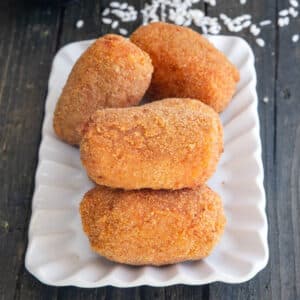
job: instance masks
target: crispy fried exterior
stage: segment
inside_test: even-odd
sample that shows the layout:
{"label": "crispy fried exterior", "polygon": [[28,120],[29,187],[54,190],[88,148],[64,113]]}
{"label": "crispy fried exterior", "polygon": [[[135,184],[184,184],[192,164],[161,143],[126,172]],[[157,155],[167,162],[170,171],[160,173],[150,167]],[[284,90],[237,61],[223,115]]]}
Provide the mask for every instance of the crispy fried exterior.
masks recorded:
{"label": "crispy fried exterior", "polygon": [[92,249],[101,255],[113,261],[134,265],[161,265],[175,263],[187,260],[194,260],[203,258],[209,255],[219,240],[223,232],[226,221],[224,214],[221,200],[218,195],[206,186],[199,187],[195,189],[185,189],[174,191],[161,191],[146,190],[130,191],[116,190],[99,186],[86,193],[80,207],[83,228],[89,239]]}
{"label": "crispy fried exterior", "polygon": [[131,35],[130,40],[150,55],[154,68],[153,78],[147,94],[150,100],[154,100],[172,97],[193,98],[198,99],[214,108],[218,112],[223,111],[230,101],[235,91],[237,82],[239,81],[239,72],[220,51],[215,48],[208,40],[196,32],[187,28],[165,23],[157,22],[139,28]]}
{"label": "crispy fried exterior", "polygon": [[73,67],[66,84],[58,101],[54,115],[54,128],[57,135],[63,140],[71,144],[79,144],[81,138],[81,134],[80,130],[84,124],[95,110],[102,107],[125,107],[135,105],[139,103],[146,91],[150,83],[153,69],[150,57],[135,45],[121,36],[109,34],[98,39],[86,50]]}
{"label": "crispy fried exterior", "polygon": [[92,115],[90,122],[86,128],[80,147],[82,163],[91,179],[98,184],[127,190],[144,188],[159,189],[178,189],[186,187],[193,187],[205,183],[215,170],[223,148],[223,131],[219,116],[213,109],[197,100],[187,99],[166,99],[141,106],[126,108],[103,109],[99,110]]}

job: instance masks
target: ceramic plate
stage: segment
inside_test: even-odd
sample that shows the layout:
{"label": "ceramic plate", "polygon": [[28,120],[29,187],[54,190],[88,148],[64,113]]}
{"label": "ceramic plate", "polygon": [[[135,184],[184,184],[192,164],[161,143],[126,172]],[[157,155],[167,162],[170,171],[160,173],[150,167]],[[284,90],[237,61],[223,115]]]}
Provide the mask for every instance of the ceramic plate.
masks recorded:
{"label": "ceramic plate", "polygon": [[209,182],[209,186],[219,193],[223,199],[227,221],[225,232],[220,243],[209,257],[202,260],[161,267],[132,267],[111,262],[92,252],[87,239],[82,230],[78,207],[83,196],[93,185],[81,166],[78,149],[70,146],[57,139],[52,128],[52,120],[54,108],[69,73],[76,60],[92,41],[83,41],[70,44],[62,48],[55,57],[51,72],[39,156],[39,162],[36,174],[35,190],[32,202],[32,213],[29,231],[29,242],[25,261],[26,267],[33,275],[46,284],[59,286],[70,285],[82,287],[98,287],[108,285],[127,287],[143,285],[162,286],[177,284],[199,285],[217,281],[232,283],[239,283],[250,279],[266,265],[268,258],[267,233],[267,223],[265,211],[265,195],[263,185],[263,168],[261,160],[261,145],[259,133],[259,121],[257,111],[256,76],[254,65],[254,59],[251,49],[245,41],[236,37],[217,36],[209,38],[213,44],[223,52],[240,69],[241,79],[233,100],[227,109],[221,116],[224,127],[225,139],[225,150],[216,173]]}

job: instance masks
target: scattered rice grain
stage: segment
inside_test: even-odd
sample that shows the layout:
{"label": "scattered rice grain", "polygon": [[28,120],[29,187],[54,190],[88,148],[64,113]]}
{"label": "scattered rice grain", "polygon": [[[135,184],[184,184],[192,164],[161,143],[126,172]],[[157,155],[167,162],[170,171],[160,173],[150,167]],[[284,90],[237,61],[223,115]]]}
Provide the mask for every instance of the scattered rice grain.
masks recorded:
{"label": "scattered rice grain", "polygon": [[[204,34],[212,34],[216,35],[220,33],[223,25],[231,32],[238,32],[242,31],[246,28],[250,28],[250,32],[253,36],[257,36],[261,33],[262,27],[272,24],[271,20],[262,20],[257,25],[252,23],[252,17],[249,13],[238,16],[232,18],[223,13],[216,17],[205,16],[205,12],[193,6],[202,0],[149,0],[140,11],[142,18],[142,23],[146,24],[159,21],[168,21],[179,25],[188,26],[193,25],[201,29]],[[126,28],[119,28],[120,23],[134,22],[137,18],[138,14],[134,6],[130,5],[126,2],[113,1],[109,5],[109,7],[104,9],[102,13],[102,22],[105,24],[111,24],[112,29],[118,29],[121,35],[128,35]],[[279,27],[287,26],[290,22],[290,17],[296,18],[298,15],[298,10],[296,9],[299,5],[298,0],[289,0],[290,7],[280,10],[278,14],[279,17],[277,21]],[[216,6],[217,0],[204,0],[202,1],[212,6]],[[256,42],[260,47],[265,47],[265,40],[257,38]],[[247,0],[239,0],[240,4],[243,5],[247,3]],[[294,42],[294,35],[292,39]]]}
{"label": "scattered rice grain", "polygon": [[119,8],[120,7],[120,3],[115,1],[114,1],[110,3],[110,7],[115,8]]}
{"label": "scattered rice grain", "polygon": [[296,18],[297,17],[299,13],[298,12],[294,7],[290,7],[289,10],[289,14],[294,18]]}
{"label": "scattered rice grain", "polygon": [[288,9],[284,9],[280,11],[279,12],[279,16],[286,17],[284,16],[288,16],[289,12]]}
{"label": "scattered rice grain", "polygon": [[125,15],[124,11],[117,9],[113,9],[111,12],[111,13],[121,19],[123,19]]}
{"label": "scattered rice grain", "polygon": [[105,24],[111,24],[112,23],[112,19],[108,18],[102,18],[102,22]]}
{"label": "scattered rice grain", "polygon": [[259,23],[260,26],[265,26],[273,24],[272,23],[272,21],[270,20],[264,20]]}
{"label": "scattered rice grain", "polygon": [[112,26],[111,24],[112,29],[116,29],[118,27],[119,23],[118,21],[113,21]]}
{"label": "scattered rice grain", "polygon": [[129,33],[128,32],[127,29],[123,28],[120,28],[119,31],[119,33],[125,36]]}
{"label": "scattered rice grain", "polygon": [[102,16],[106,16],[109,15],[110,11],[110,9],[109,8],[105,8],[102,13]]}
{"label": "scattered rice grain", "polygon": [[78,20],[76,23],[76,28],[79,29],[83,27],[84,25],[84,21],[82,20]]}
{"label": "scattered rice grain", "polygon": [[244,28],[246,28],[250,26],[251,25],[251,21],[247,21],[243,23],[242,26]]}
{"label": "scattered rice grain", "polygon": [[209,4],[211,6],[216,6],[216,0],[204,0],[204,2]]}
{"label": "scattered rice grain", "polygon": [[290,0],[289,2],[291,6],[296,7],[300,6],[299,5],[298,1],[296,0]]}
{"label": "scattered rice grain", "polygon": [[122,3],[120,6],[120,9],[124,10],[125,9],[128,7],[128,3],[124,2],[126,3]]}
{"label": "scattered rice grain", "polygon": [[292,37],[292,41],[293,43],[297,43],[298,42],[300,38],[299,34],[294,34]]}
{"label": "scattered rice grain", "polygon": [[263,39],[259,38],[257,38],[256,41],[257,45],[261,47],[264,47],[265,45],[265,41]]}
{"label": "scattered rice grain", "polygon": [[269,102],[269,98],[268,97],[264,97],[263,100],[264,103],[268,103]]}
{"label": "scattered rice grain", "polygon": [[250,26],[250,33],[254,36],[258,36],[260,34],[261,30],[258,26],[257,28],[257,25],[253,24]]}
{"label": "scattered rice grain", "polygon": [[288,25],[290,20],[289,21],[289,17],[281,17],[283,18],[279,18],[278,21],[278,25],[279,27],[283,27]]}

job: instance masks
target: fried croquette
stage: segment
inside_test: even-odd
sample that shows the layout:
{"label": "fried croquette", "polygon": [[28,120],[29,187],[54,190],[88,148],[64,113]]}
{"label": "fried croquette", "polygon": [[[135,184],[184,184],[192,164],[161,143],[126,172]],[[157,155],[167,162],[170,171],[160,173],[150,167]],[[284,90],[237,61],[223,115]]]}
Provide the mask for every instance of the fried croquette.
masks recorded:
{"label": "fried croquette", "polygon": [[237,82],[239,81],[239,72],[233,64],[203,36],[188,28],[160,22],[154,23],[140,27],[131,35],[130,40],[150,55],[154,67],[154,71],[150,87],[147,93],[148,98],[151,100],[174,97],[181,98],[191,98],[198,99],[212,107],[218,112],[223,111],[230,101],[235,91]]}
{"label": "fried croquette", "polygon": [[151,80],[153,68],[149,55],[128,40],[120,36],[109,34],[98,39],[86,50],[73,67],[66,84],[58,101],[54,115],[54,128],[56,133],[61,139],[70,144],[79,144],[81,137],[81,130],[84,124],[95,110],[102,107],[125,107],[138,104],[147,90]]}
{"label": "fried croquette", "polygon": [[208,256],[218,242],[223,232],[226,221],[220,197],[205,185],[194,189],[185,189],[173,191],[159,190],[161,191],[148,190],[126,191],[98,186],[86,193],[80,206],[81,217],[84,231],[88,237],[93,250],[112,261],[134,265],[162,265],[175,263],[187,260],[196,260]]}
{"label": "fried croquette", "polygon": [[223,132],[219,115],[210,107],[197,100],[187,99],[167,99],[136,107],[101,109],[93,114],[89,123],[85,129],[80,148],[82,162],[90,178],[98,184],[127,190],[144,188],[159,189],[178,189],[188,187],[194,187],[205,183],[215,170],[223,148]]}

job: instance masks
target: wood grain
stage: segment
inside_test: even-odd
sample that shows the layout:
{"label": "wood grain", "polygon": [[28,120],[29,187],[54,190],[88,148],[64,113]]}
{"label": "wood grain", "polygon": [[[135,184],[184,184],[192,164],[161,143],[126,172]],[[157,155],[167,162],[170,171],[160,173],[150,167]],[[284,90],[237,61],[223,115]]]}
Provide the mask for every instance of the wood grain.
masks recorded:
{"label": "wood grain", "polygon": [[[277,236],[278,232],[278,226],[276,218],[276,209],[275,203],[276,194],[274,190],[275,178],[274,144],[275,126],[275,114],[276,96],[275,92],[277,65],[277,45],[276,38],[278,29],[276,25],[277,6],[275,1],[271,0],[263,1],[247,1],[245,6],[241,6],[238,1],[223,2],[217,5],[217,9],[212,8],[208,8],[208,14],[214,16],[223,13],[233,18],[247,12],[252,12],[253,23],[258,23],[259,21],[267,19],[272,21],[272,25],[263,28],[261,36],[267,42],[265,48],[260,48],[256,43],[256,39],[247,28],[237,35],[244,38],[251,45],[255,55],[255,64],[258,78],[257,83],[257,88],[259,103],[258,107],[260,119],[261,131],[263,154],[262,154],[265,172],[265,177],[264,184],[266,189],[267,203],[267,213],[269,220],[273,220],[269,224],[269,246],[271,250],[268,266],[253,279],[245,283],[237,285],[231,285],[220,283],[215,283],[210,286],[210,299],[279,299],[280,289],[278,274],[276,270],[279,264],[278,247],[278,240],[271,237]],[[267,104],[262,101],[265,96],[270,100]],[[225,34],[232,34],[226,30]]]}
{"label": "wood grain", "polygon": [[[275,162],[275,172],[276,176],[274,186],[276,198],[276,216],[274,216],[278,225],[278,232],[275,232],[270,236],[276,239],[279,259],[277,267],[277,279],[280,283],[280,293],[281,299],[300,299],[300,293],[300,218],[300,179],[299,172],[300,162],[299,158],[300,150],[300,103],[299,98],[300,68],[295,66],[300,66],[300,49],[299,45],[291,43],[291,36],[297,32],[299,33],[300,22],[299,18],[292,21],[292,26],[280,28],[278,32],[278,39],[277,69],[276,78],[277,82],[275,91],[276,97],[276,115],[275,124],[276,128],[274,156]],[[286,8],[287,2],[279,2],[279,10]]]}
{"label": "wood grain", "polygon": [[[24,257],[27,241],[27,232],[31,209],[31,200],[34,187],[34,177],[38,156],[38,151],[49,72],[54,54],[61,47],[70,42],[94,38],[111,31],[110,27],[101,23],[101,11],[109,4],[109,0],[102,1],[90,0],[76,0],[62,1],[39,0],[31,1],[5,0],[0,2],[0,179],[0,299],[160,299],[289,299],[293,300],[300,298],[300,172],[300,113],[299,89],[300,83],[300,43],[294,45],[291,41],[291,35],[299,33],[300,19],[293,20],[289,27],[277,28],[276,23],[278,11],[288,6],[288,0],[259,0],[247,1],[246,6],[241,6],[237,0],[217,1],[217,7],[211,7],[200,2],[197,7],[205,10],[208,15],[215,16],[222,12],[232,17],[240,15],[244,12],[251,12],[254,20],[270,19],[274,24],[263,30],[262,36],[267,43],[265,48],[260,48],[256,45],[254,37],[246,30],[238,35],[245,38],[254,49],[258,76],[259,109],[267,199],[267,211],[269,223],[269,236],[270,258],[268,266],[253,279],[243,284],[233,285],[218,283],[196,287],[180,285],[162,288],[143,287],[124,289],[109,287],[94,289],[82,289],[71,287],[57,288],[44,285],[30,275],[24,268]],[[141,22],[140,16],[134,24],[127,23],[123,26],[131,33]],[[145,0],[134,0],[130,1],[138,10],[144,5]],[[84,25],[81,29],[76,28],[76,22],[82,18]],[[269,103],[262,102],[263,97],[268,97]]]}
{"label": "wood grain", "polygon": [[[18,298],[23,289],[24,281],[24,256],[27,240],[27,231],[31,207],[31,201],[34,184],[34,175],[37,162],[41,128],[44,108],[44,104],[50,65],[55,49],[55,45],[59,23],[59,10],[52,8],[40,9],[25,5],[17,1],[11,1],[0,8],[0,75],[0,182],[0,264],[1,268],[0,283],[0,298],[4,300]],[[25,293],[27,299],[31,298],[34,293],[38,298],[43,297],[48,289],[34,280],[31,286],[27,287]],[[55,293],[55,289],[47,293],[48,298]]]}

